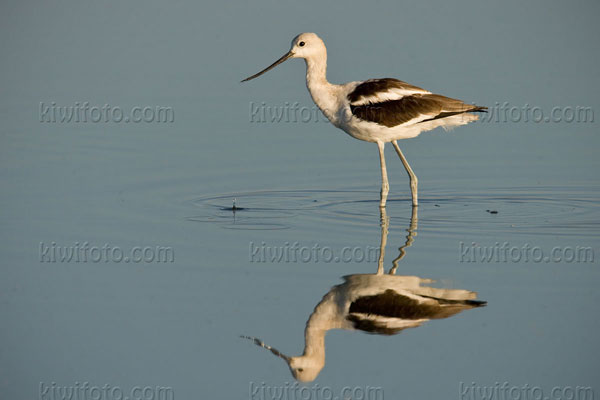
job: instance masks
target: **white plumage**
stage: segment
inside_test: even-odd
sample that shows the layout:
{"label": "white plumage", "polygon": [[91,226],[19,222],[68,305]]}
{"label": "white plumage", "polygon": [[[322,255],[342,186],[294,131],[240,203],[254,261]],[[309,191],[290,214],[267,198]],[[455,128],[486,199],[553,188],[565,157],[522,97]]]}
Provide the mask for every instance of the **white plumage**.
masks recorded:
{"label": "white plumage", "polygon": [[393,266],[388,273],[384,273],[384,260],[389,224],[385,209],[381,209],[381,230],[380,255],[376,274],[356,274],[343,277],[344,282],[333,287],[316,306],[306,323],[304,337],[305,341],[303,353],[299,356],[291,357],[268,345],[258,338],[243,336],[260,346],[267,349],[277,356],[285,360],[293,376],[300,381],[312,381],[318,376],[325,364],[325,338],[328,331],[336,329],[357,330],[373,334],[394,335],[408,328],[415,328],[430,320],[447,318],[466,310],[485,306],[487,302],[477,300],[477,293],[469,290],[436,288],[429,286],[434,281],[414,276],[397,276],[398,263],[406,254],[405,250],[412,245],[416,233],[418,221],[417,208],[413,207],[406,241],[399,249],[399,254],[392,262]]}
{"label": "white plumage", "polygon": [[340,85],[329,83],[326,78],[327,52],[324,42],[315,33],[302,33],[293,39],[290,50],[284,56],[262,71],[244,80],[254,79],[290,58],[304,58],[307,67],[306,80],[312,99],[332,124],[356,139],[376,143],[379,148],[382,183],[380,206],[385,208],[389,187],[383,149],[386,142],[392,143],[410,177],[413,207],[418,205],[417,179],[397,144],[397,140],[417,137],[422,132],[439,127],[450,128],[469,123],[479,118],[472,112],[484,112],[486,108],[465,103],[461,101],[436,94],[402,81],[390,78],[352,82]]}

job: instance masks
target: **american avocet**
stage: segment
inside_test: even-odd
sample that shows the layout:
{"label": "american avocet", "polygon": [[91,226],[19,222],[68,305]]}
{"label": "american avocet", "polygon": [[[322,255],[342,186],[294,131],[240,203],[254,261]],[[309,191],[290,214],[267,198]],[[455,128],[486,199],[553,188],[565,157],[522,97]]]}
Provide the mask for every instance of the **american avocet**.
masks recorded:
{"label": "american avocet", "polygon": [[476,300],[477,292],[458,289],[446,289],[423,286],[434,281],[414,276],[399,276],[395,275],[400,260],[404,257],[406,248],[411,246],[416,234],[417,224],[417,208],[413,207],[410,225],[405,243],[399,248],[399,256],[394,259],[389,273],[384,273],[384,253],[388,232],[388,219],[385,212],[385,208],[381,208],[381,230],[380,253],[377,274],[356,274],[343,277],[344,283],[333,287],[317,305],[306,323],[305,330],[305,347],[302,355],[293,357],[288,356],[257,338],[247,336],[243,337],[268,350],[285,361],[295,379],[305,382],[315,380],[325,364],[325,335],[330,330],[335,329],[358,330],[373,334],[394,335],[405,329],[417,327],[430,320],[447,318],[466,310],[487,305],[485,301]]}
{"label": "american avocet", "polygon": [[382,179],[380,206],[385,206],[389,189],[384,153],[384,143],[391,142],[409,175],[413,206],[418,205],[417,178],[398,145],[397,140],[417,137],[421,132],[440,127],[447,129],[477,120],[478,116],[470,112],[485,112],[486,108],[436,94],[399,80],[390,78],[351,82],[340,85],[329,83],[326,78],[327,54],[324,42],[314,33],[302,33],[294,38],[289,51],[267,68],[243,80],[243,82],[256,78],[290,58],[304,58],[307,68],[306,79],[308,89],[314,102],[333,125],[343,130],[351,136],[357,139],[378,144]]}

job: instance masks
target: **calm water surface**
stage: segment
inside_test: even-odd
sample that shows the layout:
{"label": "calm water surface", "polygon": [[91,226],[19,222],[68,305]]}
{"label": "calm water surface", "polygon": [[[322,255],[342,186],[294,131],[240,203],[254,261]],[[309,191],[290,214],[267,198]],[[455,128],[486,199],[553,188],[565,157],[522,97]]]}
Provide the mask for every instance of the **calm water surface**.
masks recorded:
{"label": "calm water surface", "polygon": [[[416,214],[410,208],[408,179],[392,148],[387,153],[391,190],[385,217],[377,208],[380,180],[376,146],[356,141],[325,123],[256,123],[248,115],[251,102],[280,105],[297,101],[311,108],[300,62],[289,62],[248,85],[236,83],[284,53],[292,36],[310,29],[322,35],[330,50],[330,79],[337,82],[379,76],[394,76],[435,91],[493,107],[497,103],[538,105],[548,112],[553,106],[583,105],[600,111],[597,53],[578,45],[583,37],[597,37],[597,5],[583,2],[574,10],[561,3],[484,5],[465,2],[452,6],[379,4],[392,10],[374,21],[362,2],[344,9],[330,4],[320,13],[311,12],[309,4],[240,6],[230,9],[221,3],[166,5],[68,5],[70,14],[40,3],[34,11],[10,1],[2,14],[3,50],[1,115],[0,278],[0,399],[54,398],[43,388],[82,385],[119,387],[128,395],[133,387],[170,387],[176,399],[270,398],[273,390],[328,387],[336,398],[361,398],[361,391],[378,387],[387,399],[467,398],[478,386],[541,387],[548,396],[553,387],[592,387],[597,397],[600,392],[598,332],[600,214],[597,148],[600,144],[598,123],[477,122],[450,132],[434,131],[400,145],[419,178],[421,203]],[[331,329],[318,320],[329,294],[349,295],[352,281],[364,291],[393,286],[405,294],[434,297],[460,309],[427,317],[416,327],[344,320],[346,329]],[[175,123],[40,123],[39,102],[69,105],[77,101],[126,107],[164,105],[175,109]],[[48,261],[46,248],[84,246],[96,247],[172,249],[174,262]],[[285,357],[304,353],[306,325],[328,331],[317,364],[295,375],[311,382],[297,383],[284,359],[240,336],[252,337]],[[364,39],[347,40],[343,21],[371,25]],[[272,258],[270,252],[295,248],[300,256]],[[473,299],[488,302],[484,307],[465,307]],[[422,31],[419,44],[407,39]],[[468,46],[456,37],[470,37]]]}

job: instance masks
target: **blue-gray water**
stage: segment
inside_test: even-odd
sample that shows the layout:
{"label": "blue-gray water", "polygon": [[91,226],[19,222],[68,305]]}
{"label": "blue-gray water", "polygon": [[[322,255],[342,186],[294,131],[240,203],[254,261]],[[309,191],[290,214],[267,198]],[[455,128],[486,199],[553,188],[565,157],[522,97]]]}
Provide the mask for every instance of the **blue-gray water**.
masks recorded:
{"label": "blue-gray water", "polygon": [[[597,49],[599,4],[593,1],[425,2],[183,2],[23,2],[7,0],[0,7],[1,222],[0,240],[0,399],[52,398],[54,388],[79,385],[120,387],[127,395],[134,387],[170,387],[175,398],[269,398],[256,387],[279,387],[295,383],[283,361],[239,336],[256,336],[289,356],[302,353],[306,320],[324,295],[346,275],[376,273],[377,261],[255,262],[251,246],[322,246],[339,253],[344,248],[379,247],[381,234],[378,198],[380,179],[376,146],[354,140],[323,122],[253,122],[251,107],[299,103],[299,107],[313,107],[304,82],[304,63],[291,60],[257,80],[240,85],[239,80],[263,68],[287,51],[293,35],[310,30],[321,35],[329,49],[329,80],[338,82],[390,76],[509,115],[446,132],[438,130],[399,143],[420,180],[420,202],[415,240],[399,264],[397,274],[435,279],[435,286],[476,291],[489,305],[386,337],[336,329],[326,336],[326,366],[309,388],[328,386],[339,399],[343,388],[381,387],[387,398],[464,398],[472,386],[540,387],[548,397],[552,388],[589,387],[600,394],[598,331],[600,207],[599,157],[600,75]],[[172,107],[174,123],[47,122],[53,101],[57,107],[88,103],[94,107]],[[48,247],[84,245],[90,246],[172,248],[175,262],[49,262]],[[392,149],[387,150],[391,189],[387,213],[390,219],[385,265],[387,270],[406,239],[411,217],[407,176]],[[549,255],[552,249],[592,248],[595,258],[584,262],[475,260],[465,248],[501,247],[507,241],[509,248],[537,247]],[[561,116],[567,108],[585,107],[595,111],[595,120],[539,123],[510,116],[510,108],[528,106]],[[234,197],[240,210],[230,211]]]}

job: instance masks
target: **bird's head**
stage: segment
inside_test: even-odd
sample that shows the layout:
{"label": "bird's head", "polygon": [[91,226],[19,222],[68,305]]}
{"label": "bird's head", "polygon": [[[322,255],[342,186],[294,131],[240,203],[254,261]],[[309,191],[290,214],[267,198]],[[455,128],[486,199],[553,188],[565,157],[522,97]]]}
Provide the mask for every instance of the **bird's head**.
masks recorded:
{"label": "bird's head", "polygon": [[299,381],[304,382],[310,382],[316,379],[325,364],[324,355],[309,356],[305,355],[293,357],[288,356],[282,353],[278,350],[266,344],[258,338],[246,336],[241,336],[241,337],[252,341],[257,345],[270,351],[271,353],[284,360],[288,366],[294,378]]}
{"label": "bird's head", "polygon": [[290,58],[305,58],[317,57],[321,56],[326,53],[326,48],[324,43],[320,37],[314,33],[301,33],[292,40],[290,52],[294,54]]}
{"label": "bird's head", "polygon": [[313,58],[326,58],[326,48],[324,42],[314,33],[303,33],[296,36],[292,41],[290,50],[271,65],[259,72],[241,81],[244,82],[256,78],[274,68],[278,65],[291,58],[302,58],[306,59]]}
{"label": "bird's head", "polygon": [[312,357],[306,356],[301,356],[297,357],[291,357],[288,362],[289,367],[291,372],[295,379],[301,382],[310,382],[315,380],[324,366],[324,361],[319,358]]}

